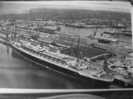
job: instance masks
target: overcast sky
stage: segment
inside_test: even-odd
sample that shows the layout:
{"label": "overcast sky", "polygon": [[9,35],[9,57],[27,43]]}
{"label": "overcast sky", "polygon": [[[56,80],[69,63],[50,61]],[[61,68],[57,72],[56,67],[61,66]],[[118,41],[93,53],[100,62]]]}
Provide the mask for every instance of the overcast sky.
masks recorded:
{"label": "overcast sky", "polygon": [[123,12],[129,12],[131,7],[131,6],[129,2],[116,2],[102,1],[104,2],[100,1],[99,2],[97,1],[42,1],[36,2],[28,1],[30,2],[25,1],[27,2],[21,1],[23,2],[0,2],[0,14],[15,13],[22,13],[27,12],[31,9],[36,8],[48,8],[65,9],[73,9],[71,8],[78,9],[87,9],[91,10],[89,9],[96,10],[101,10]]}

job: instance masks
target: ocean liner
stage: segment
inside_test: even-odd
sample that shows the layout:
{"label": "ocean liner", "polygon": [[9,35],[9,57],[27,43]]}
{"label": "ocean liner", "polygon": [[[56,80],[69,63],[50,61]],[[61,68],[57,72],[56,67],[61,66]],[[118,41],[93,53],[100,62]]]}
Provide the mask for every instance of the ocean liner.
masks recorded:
{"label": "ocean liner", "polygon": [[91,59],[85,57],[84,59],[79,59],[75,57],[71,56],[61,53],[58,47],[54,46],[50,44],[41,46],[41,45],[33,43],[32,42],[33,40],[30,41],[22,40],[23,39],[16,41],[11,41],[11,46],[19,52],[23,53],[22,54],[27,56],[35,61],[39,62],[44,65],[41,66],[47,65],[57,70],[62,71],[66,73],[69,73],[80,76],[82,78],[86,78],[84,79],[90,80],[90,79],[97,82],[101,84],[109,84],[113,82],[114,80],[113,76],[108,74],[103,68],[103,64],[98,64],[92,61],[91,60]]}

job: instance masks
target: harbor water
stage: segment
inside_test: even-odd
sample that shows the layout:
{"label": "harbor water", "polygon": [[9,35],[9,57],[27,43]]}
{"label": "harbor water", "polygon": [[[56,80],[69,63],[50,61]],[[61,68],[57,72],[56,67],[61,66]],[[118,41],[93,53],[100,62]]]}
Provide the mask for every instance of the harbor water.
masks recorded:
{"label": "harbor water", "polygon": [[53,70],[55,69],[50,68],[44,64],[39,64],[35,62],[34,62],[30,59],[9,46],[10,45],[5,45],[0,43],[0,87],[3,88],[36,88],[53,89],[67,89],[84,88],[93,88],[92,85],[93,85],[95,89],[95,84],[88,83],[84,84],[84,81],[78,81],[77,78],[74,77],[68,74],[65,74],[64,72]]}

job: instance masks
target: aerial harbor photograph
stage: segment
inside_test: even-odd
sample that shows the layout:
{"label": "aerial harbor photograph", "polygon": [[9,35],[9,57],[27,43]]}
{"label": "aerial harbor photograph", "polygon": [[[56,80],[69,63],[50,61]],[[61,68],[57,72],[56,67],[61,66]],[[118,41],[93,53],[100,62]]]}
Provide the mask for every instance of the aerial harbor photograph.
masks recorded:
{"label": "aerial harbor photograph", "polygon": [[6,88],[41,89],[102,89],[133,88],[133,55],[132,44],[131,11],[131,5],[128,3],[118,3],[98,2],[76,1],[54,1],[32,2],[19,2],[16,1],[12,2],[0,2],[0,88]]}

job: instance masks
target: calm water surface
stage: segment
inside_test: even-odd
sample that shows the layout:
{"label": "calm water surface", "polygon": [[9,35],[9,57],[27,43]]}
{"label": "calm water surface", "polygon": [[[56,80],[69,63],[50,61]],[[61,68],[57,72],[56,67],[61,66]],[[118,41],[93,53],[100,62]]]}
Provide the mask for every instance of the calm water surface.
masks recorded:
{"label": "calm water surface", "polygon": [[44,68],[40,68],[41,66],[32,62],[28,59],[20,54],[10,47],[6,45],[0,44],[0,87],[5,88],[5,87],[16,88],[82,88],[82,84],[81,86],[80,83],[76,82],[70,77],[70,78],[64,75],[54,71],[50,69]]}
{"label": "calm water surface", "polygon": [[33,62],[25,56],[21,54],[14,49],[7,45],[1,44],[0,42],[0,87],[3,88],[40,88],[51,88],[60,89],[64,88],[66,89],[83,88],[92,88],[92,84],[90,83],[86,83],[88,84],[84,85],[83,81],[78,81],[77,78],[71,76],[71,75],[59,72],[60,71],[56,71],[50,68],[49,69],[47,65],[46,67],[44,63],[43,66],[34,62]]}

